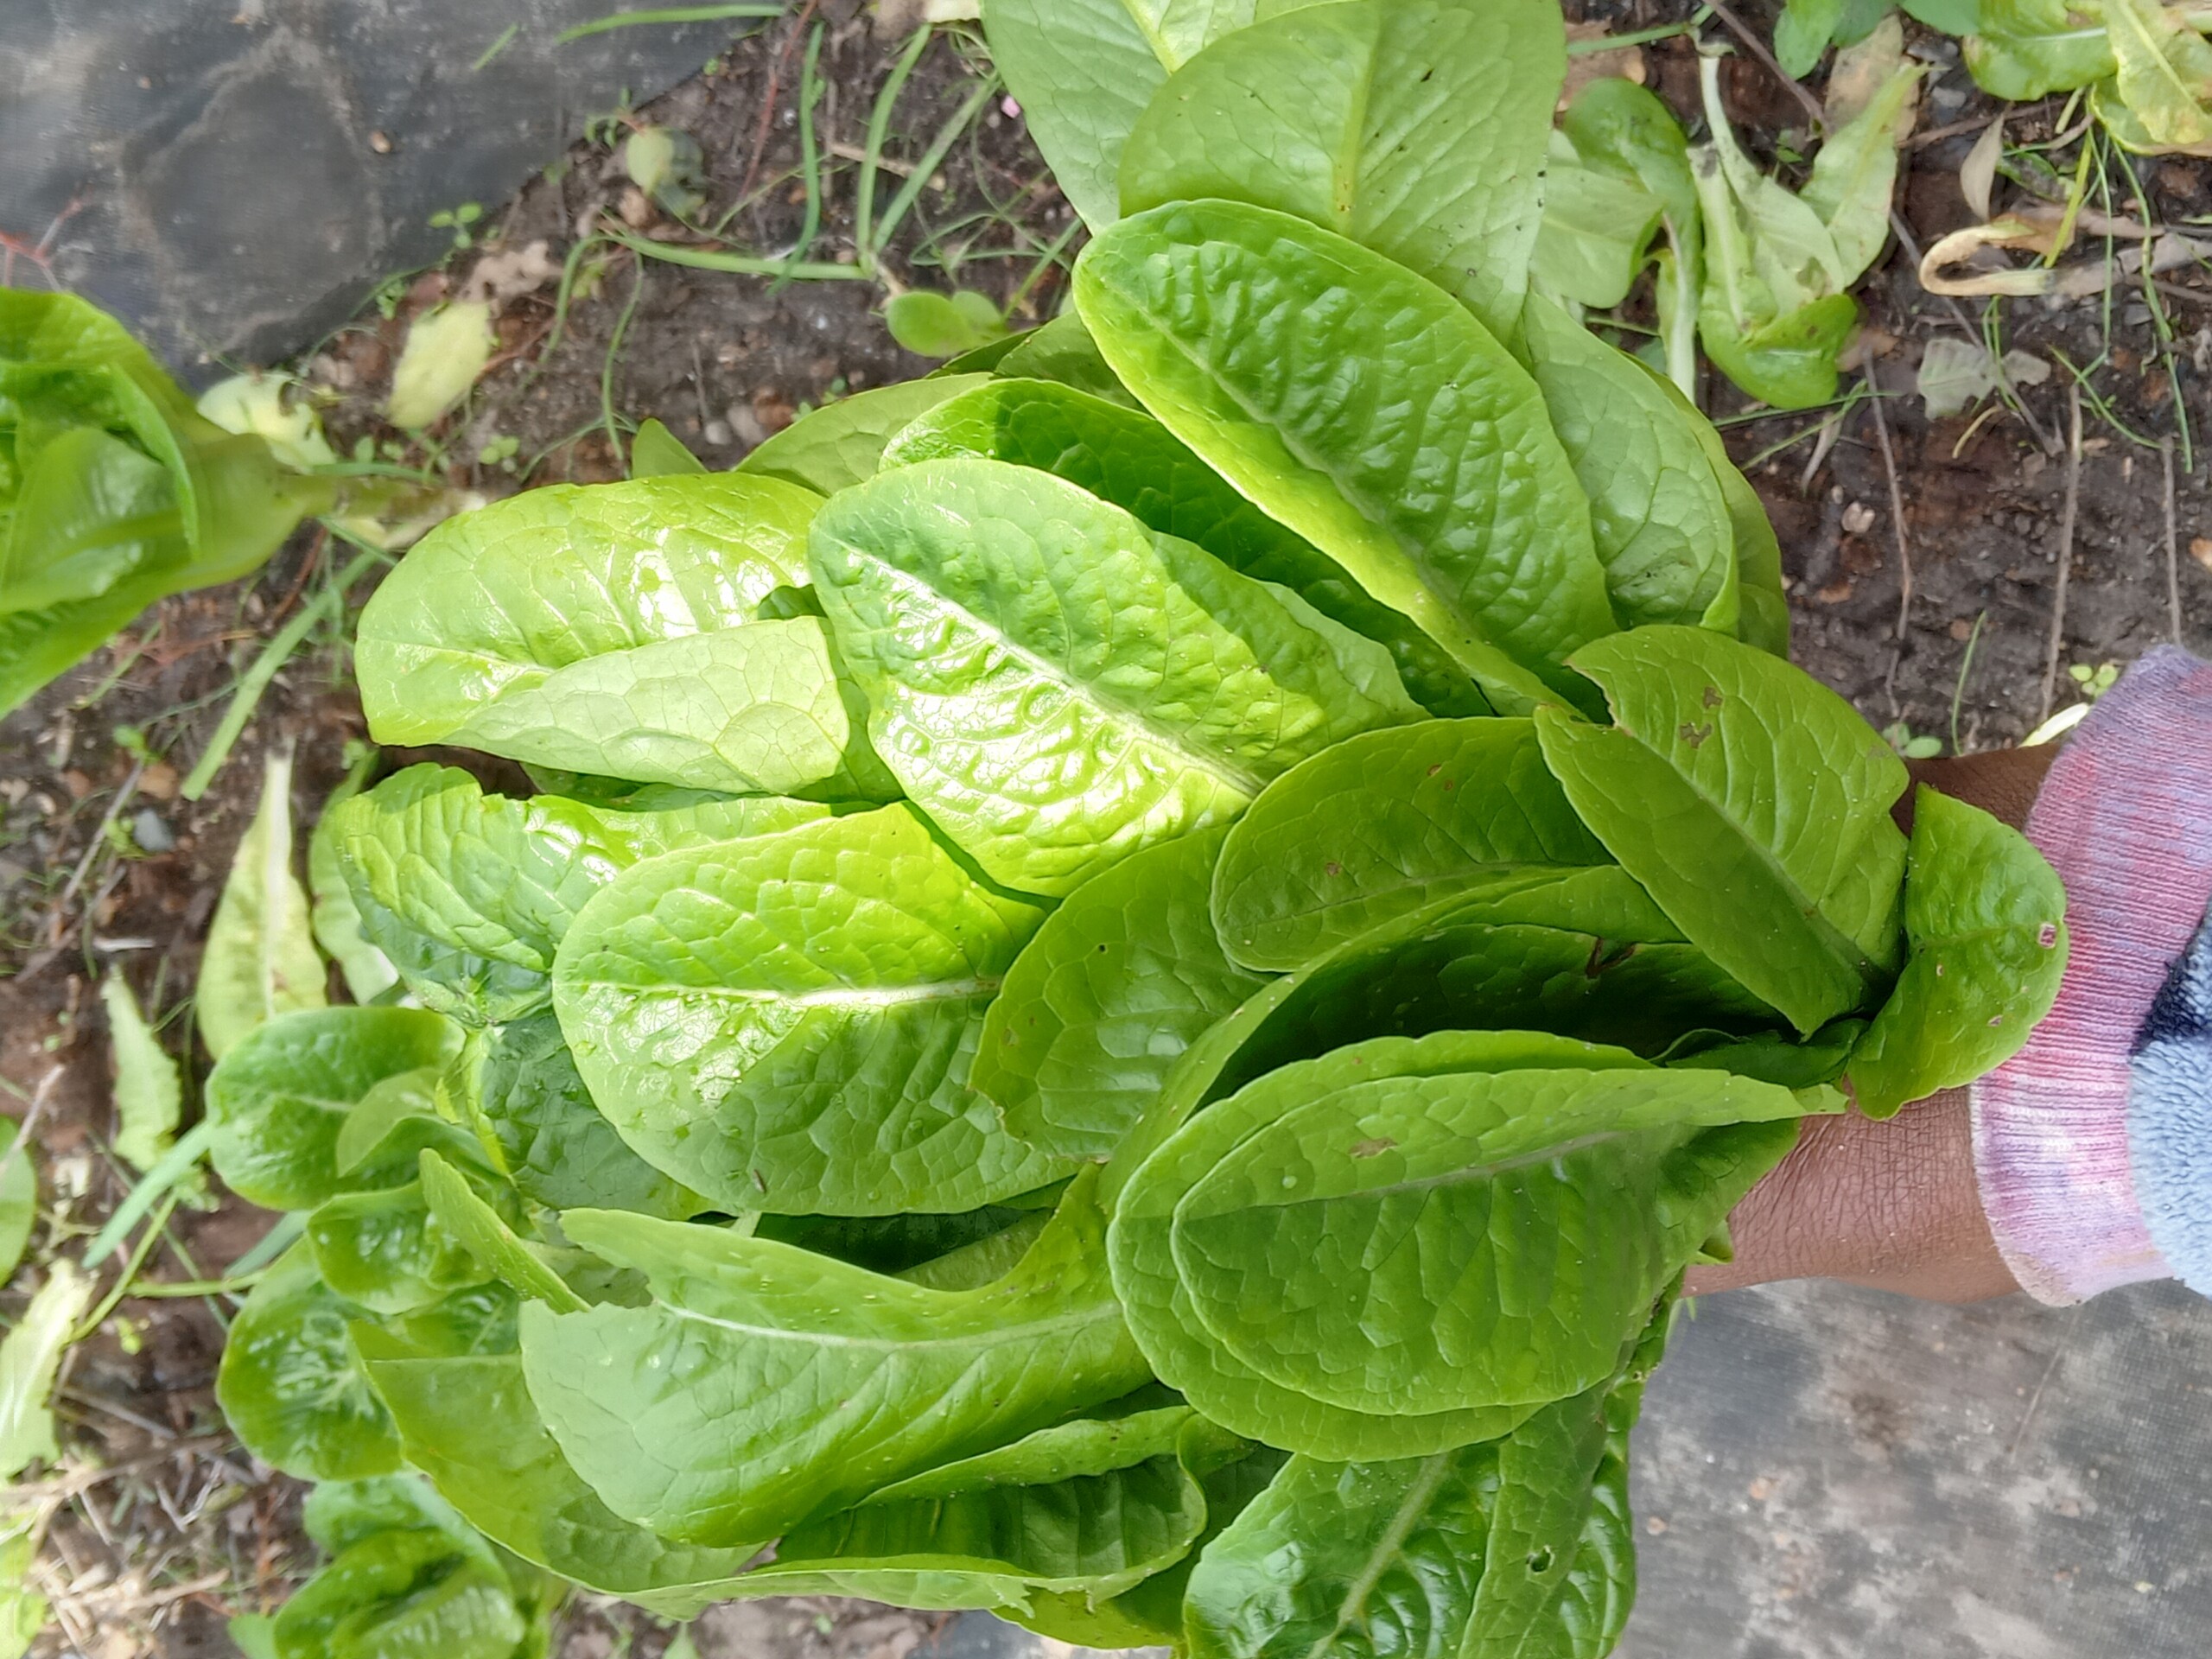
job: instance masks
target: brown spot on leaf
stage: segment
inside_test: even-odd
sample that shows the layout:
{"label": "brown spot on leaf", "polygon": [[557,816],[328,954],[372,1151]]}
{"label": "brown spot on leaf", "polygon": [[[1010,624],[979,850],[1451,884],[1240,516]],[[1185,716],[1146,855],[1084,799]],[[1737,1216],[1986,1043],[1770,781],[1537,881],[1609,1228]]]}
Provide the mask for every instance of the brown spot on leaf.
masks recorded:
{"label": "brown spot on leaf", "polygon": [[1723,695],[1718,687],[1707,683],[1702,693],[1702,700],[1704,707],[1710,709],[1720,707],[1725,700]]}
{"label": "brown spot on leaf", "polygon": [[1378,1137],[1360,1141],[1350,1148],[1350,1155],[1356,1159],[1371,1158],[1395,1148],[1398,1143],[1390,1137]]}
{"label": "brown spot on leaf", "polygon": [[1694,749],[1697,748],[1713,734],[1714,727],[1709,722],[1695,726],[1685,721],[1679,728],[1678,734],[1681,740]]}
{"label": "brown spot on leaf", "polygon": [[1340,862],[1330,861],[1325,863],[1325,873],[1331,878],[1340,877],[1343,873],[1343,868]]}

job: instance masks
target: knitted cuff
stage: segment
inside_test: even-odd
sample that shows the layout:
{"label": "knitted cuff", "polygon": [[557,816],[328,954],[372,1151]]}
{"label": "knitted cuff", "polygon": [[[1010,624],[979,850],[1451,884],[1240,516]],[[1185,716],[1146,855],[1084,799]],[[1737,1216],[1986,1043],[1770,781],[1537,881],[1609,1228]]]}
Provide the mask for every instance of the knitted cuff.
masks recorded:
{"label": "knitted cuff", "polygon": [[[2185,988],[2158,1004],[2174,1013],[2161,1037],[2145,1022],[2212,904],[2212,667],[2173,647],[2153,651],[2101,700],[2052,765],[2025,830],[2067,885],[2071,955],[2055,1007],[2015,1057],[1972,1087],[1973,1140],[1980,1191],[1998,1246],[2021,1286],[2044,1303],[2068,1305],[2120,1285],[2179,1273],[2199,1288],[2212,1287],[2212,1143],[2196,1131],[2212,1122],[2212,1070],[2189,1067],[2212,1052],[2204,1021],[2190,1024]],[[2131,1109],[2132,1056],[2141,1035],[2145,1085]],[[2212,991],[2212,963],[2195,983]]]}

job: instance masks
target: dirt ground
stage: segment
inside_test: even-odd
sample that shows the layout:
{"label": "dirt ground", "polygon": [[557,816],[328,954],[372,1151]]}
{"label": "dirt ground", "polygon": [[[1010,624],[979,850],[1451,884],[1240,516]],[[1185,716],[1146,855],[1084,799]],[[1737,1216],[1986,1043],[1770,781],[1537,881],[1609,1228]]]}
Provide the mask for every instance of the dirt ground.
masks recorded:
{"label": "dirt ground", "polygon": [[[1753,411],[1716,375],[1707,402],[1780,531],[1802,663],[1885,726],[1967,752],[2015,741],[2044,715],[2046,672],[2071,702],[2070,664],[2126,664],[2174,633],[2168,590],[2170,515],[2184,639],[2212,651],[2212,514],[2201,442],[2212,440],[2212,283],[2183,270],[2158,291],[2155,315],[2138,283],[2070,305],[2003,302],[2002,343],[2053,362],[2050,380],[2023,392],[2029,419],[1979,410],[1931,423],[1910,390],[1926,340],[1985,327],[1980,302],[1931,299],[1895,246],[1863,289],[1867,365],[1886,397],[1854,404],[1823,449],[1818,415]],[[272,742],[297,742],[295,810],[303,831],[365,729],[347,677],[344,626],[327,626],[276,678],[231,760],[197,803],[178,792],[258,645],[328,582],[339,550],[309,531],[248,582],[173,600],[0,726],[0,1080],[16,1116],[41,1096],[41,1258],[96,1229],[129,1185],[108,1153],[110,1058],[95,986],[119,970],[196,1077],[206,1067],[188,1027],[200,944]],[[581,260],[563,318],[550,284],[505,304],[496,366],[413,466],[450,460],[449,480],[497,495],[527,482],[619,477],[608,418],[658,418],[716,468],[824,398],[925,371],[885,333],[874,283],[766,281],[649,261],[609,244]],[[296,1532],[296,1491],[226,1443],[211,1393],[225,1306],[216,1300],[132,1300],[76,1354],[60,1399],[73,1477],[107,1469],[57,1513],[45,1580],[67,1625],[44,1638],[92,1655],[224,1653],[221,1614],[270,1606],[312,1560]],[[855,159],[898,43],[849,0],[809,1],[797,18],[744,42],[636,116],[691,133],[703,155],[702,225],[729,216],[728,244],[762,251],[790,247],[804,219],[797,102],[808,29],[823,23],[817,130],[829,168],[817,259],[851,247]],[[995,97],[925,185],[886,264],[900,283],[1027,296],[1018,322],[1050,316],[1064,297],[1064,265],[1039,261],[1072,223],[1011,105]],[[654,237],[689,238],[631,190],[613,148],[592,141],[479,226],[489,233],[303,356],[302,372],[335,395],[326,418],[334,442],[397,442],[374,418],[408,317],[467,275],[480,253],[545,241],[556,262],[607,213]],[[718,1611],[694,1632],[702,1652],[901,1659],[945,1621],[846,1604]],[[1957,170],[1993,106],[1955,71],[1925,100],[1897,201],[1919,245],[1972,221]],[[918,157],[969,93],[981,54],[951,30],[929,48],[897,105],[888,156]],[[232,1202],[179,1215],[149,1277],[213,1277],[253,1243],[272,1218]],[[1752,149],[1805,148],[1803,109],[1757,64],[1738,61],[1728,90]],[[2137,163],[2150,200],[2111,212],[2174,225],[2212,209],[2203,162]],[[668,1637],[648,1621],[579,1603],[564,1636],[569,1655],[656,1654]],[[1695,110],[1694,54],[1679,37],[1644,49],[1648,79],[1687,116]],[[1687,16],[1676,0],[1635,0],[1589,10],[1618,31]],[[2087,373],[2077,472],[2069,453],[2064,356]],[[2014,143],[2051,137],[2056,104],[2015,115]],[[2050,649],[2063,551],[2070,571],[2055,660]],[[0,1296],[10,1318],[27,1297],[29,1273]]]}

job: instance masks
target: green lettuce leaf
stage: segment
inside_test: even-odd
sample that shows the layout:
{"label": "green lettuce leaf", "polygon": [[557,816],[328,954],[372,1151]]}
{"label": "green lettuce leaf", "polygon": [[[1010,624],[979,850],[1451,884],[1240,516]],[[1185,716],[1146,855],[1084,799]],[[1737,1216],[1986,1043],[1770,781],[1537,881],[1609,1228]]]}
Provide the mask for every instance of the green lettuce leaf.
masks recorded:
{"label": "green lettuce leaf", "polygon": [[1586,696],[1562,664],[1575,647],[1614,629],[1584,495],[1531,377],[1452,296],[1388,259],[1301,219],[1239,203],[1205,202],[1167,206],[1123,222],[1084,250],[1076,274],[1077,302],[1109,362],[1153,412],[1238,489],[1332,557],[1376,598],[1410,616],[1473,675],[1500,712],[1522,713],[1555,695]]}
{"label": "green lettuce leaf", "polygon": [[868,696],[874,742],[913,800],[996,881],[1056,896],[1141,847],[1233,817],[1272,776],[1352,733],[1419,717],[1385,652],[1287,593],[1241,575],[1209,555],[1059,480],[995,461],[948,459],[902,467],[838,495],[817,518],[811,547],[816,583],[842,652]]}

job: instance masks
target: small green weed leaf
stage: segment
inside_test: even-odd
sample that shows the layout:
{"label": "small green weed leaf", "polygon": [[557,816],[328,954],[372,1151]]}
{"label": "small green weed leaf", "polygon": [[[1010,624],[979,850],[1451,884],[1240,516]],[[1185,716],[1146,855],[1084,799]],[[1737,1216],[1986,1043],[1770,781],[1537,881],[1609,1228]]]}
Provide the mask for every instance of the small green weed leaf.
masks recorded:
{"label": "small green weed leaf", "polygon": [[659,1169],[728,1211],[874,1215],[917,1209],[964,1211],[1045,1185],[1065,1171],[1010,1137],[967,1079],[985,1006],[1043,913],[1036,903],[1001,895],[978,882],[934,840],[918,813],[904,805],[804,825],[779,836],[664,855],[627,870],[587,906],[562,944],[555,970],[555,1004],[589,1096],[631,1146]]}
{"label": "small green weed leaf", "polygon": [[629,471],[632,479],[702,474],[709,469],[658,419],[648,419],[641,423],[632,444]]}
{"label": "small green weed leaf", "polygon": [[208,1050],[219,1061],[253,1030],[277,1014],[326,1006],[325,968],[312,936],[308,897],[293,869],[290,802],[292,759],[289,749],[272,752],[267,761],[258,808],[238,849],[210,928],[195,991],[197,1024]]}
{"label": "small green weed leaf", "polygon": [[1354,732],[1417,717],[1386,652],[1285,593],[1237,574],[1209,555],[1059,480],[995,461],[951,459],[901,467],[838,496],[818,518],[811,550],[817,584],[842,656],[868,696],[874,743],[910,795],[994,879],[1027,892],[1060,894],[1138,848],[1235,817],[1272,775]]}
{"label": "small green weed leaf", "polygon": [[[672,1538],[722,1546],[784,1533],[929,1467],[990,1449],[1132,1389],[1147,1379],[1104,1275],[1097,1213],[1088,1174],[1071,1187],[1053,1225],[1011,1276],[981,1290],[942,1293],[887,1279],[785,1245],[733,1236],[728,1230],[600,1211],[569,1211],[562,1219],[569,1237],[614,1265],[645,1272],[654,1300],[645,1307],[602,1306],[564,1315],[534,1303],[521,1309],[523,1357],[531,1394],[571,1464],[614,1511]],[[855,1397],[882,1402],[865,1414],[843,1408]],[[711,1374],[721,1382],[702,1390],[694,1380]]]}
{"label": "small green weed leaf", "polygon": [[896,342],[906,350],[927,358],[948,359],[969,353],[1002,337],[1007,331],[1003,315],[988,296],[967,289],[949,295],[914,289],[893,297],[884,307],[884,323]]}
{"label": "small green weed leaf", "polygon": [[1124,222],[1086,248],[1076,271],[1077,302],[1109,362],[1155,415],[1249,498],[1329,555],[1376,599],[1408,614],[1475,676],[1500,712],[1524,713],[1548,696],[1586,695],[1561,664],[1573,648],[1615,626],[1590,534],[1588,505],[1528,372],[1452,296],[1382,257],[1298,219],[1242,204],[1214,202],[1168,206]]}
{"label": "small green weed leaf", "polygon": [[1322,613],[1388,648],[1409,694],[1434,713],[1473,714],[1487,709],[1465,674],[1404,614],[1375,601],[1332,560],[1243,497],[1160,423],[1137,409],[1048,380],[1001,378],[943,404],[899,433],[885,452],[887,466],[962,456],[998,460],[1049,472],[1135,515],[1154,531],[1194,543],[1243,574],[1289,588]]}
{"label": "small green weed leaf", "polygon": [[1529,867],[1601,865],[1611,857],[1580,823],[1544,765],[1532,723],[1523,719],[1435,721],[1351,739],[1277,779],[1230,830],[1212,880],[1212,920],[1230,957],[1257,971],[1298,969],[1376,925],[1428,906],[1486,877],[1533,873]]}
{"label": "small green weed leaf", "polygon": [[1576,663],[1605,689],[1615,724],[1599,728],[1543,710],[1536,722],[1546,760],[1582,819],[1689,938],[1753,994],[1780,1008],[1802,1033],[1874,1001],[1900,963],[1898,918],[1906,843],[1888,815],[1907,778],[1891,747],[1837,695],[1786,664],[1704,629],[1640,629],[1586,650]]}
{"label": "small green weed leaf", "polygon": [[1904,1104],[1978,1077],[2015,1053],[2056,998],[2069,951],[2064,888],[2041,854],[2019,833],[1980,810],[1923,786],[1917,791],[1905,882],[1904,925],[1910,951],[1897,984],[1851,1055],[1850,1080],[1860,1109],[1873,1117],[1889,1116]]}
{"label": "small green weed leaf", "polygon": [[809,412],[755,448],[739,464],[738,472],[779,479],[827,496],[874,475],[886,443],[904,427],[940,403],[989,380],[986,374],[963,374],[931,377],[858,392]]}
{"label": "small green weed leaf", "polygon": [[50,1398],[62,1357],[92,1300],[94,1282],[67,1258],[55,1258],[22,1316],[0,1343],[0,1477],[13,1479],[35,1460],[55,1461],[60,1456]]}
{"label": "small green weed leaf", "polygon": [[1111,1152],[1157,1094],[1178,1058],[1198,1036],[1260,987],[1259,977],[1236,968],[1221,951],[1206,906],[1224,831],[1215,829],[1146,849],[1077,888],[1049,918],[1015,961],[984,1020],[971,1080],[1004,1111],[1008,1130],[1031,1145],[1059,1156],[1102,1157]]}
{"label": "small green weed leaf", "polygon": [[394,1007],[316,1009],[285,1015],[260,1027],[226,1056],[207,1081],[207,1105],[218,1130],[210,1159],[226,1184],[252,1202],[276,1209],[309,1209],[348,1187],[337,1158],[340,1135],[348,1116],[380,1082],[449,1063],[460,1049],[461,1033],[453,1023],[429,1011]]}
{"label": "small green weed leaf", "polygon": [[751,623],[775,589],[804,582],[804,540],[818,498],[779,480],[723,474],[534,489],[449,520],[425,537],[377,589],[359,620],[357,660],[365,709],[377,741],[414,745],[465,741],[470,723],[509,696],[543,684],[558,671],[605,656]]}
{"label": "small green weed leaf", "polygon": [[116,1072],[114,1097],[118,1126],[112,1146],[115,1153],[134,1169],[143,1173],[168,1149],[178,1122],[181,1101],[181,1081],[176,1063],[162,1046],[144,1018],[125,979],[111,970],[101,984],[101,998],[107,1014]]}
{"label": "small green weed leaf", "polygon": [[1232,32],[1201,51],[1158,90],[1128,139],[1120,168],[1122,212],[1132,215],[1173,202],[1216,197],[1297,214],[1378,251],[1462,298],[1500,338],[1512,338],[1538,232],[1545,139],[1565,70],[1565,39],[1558,10],[1545,0],[1352,0],[1351,3],[1304,7]]}
{"label": "small green weed leaf", "polygon": [[399,1466],[399,1450],[391,1416],[369,1384],[348,1339],[347,1321],[361,1311],[329,1291],[317,1274],[312,1249],[303,1242],[287,1252],[251,1293],[229,1330],[217,1379],[217,1399],[232,1431],[252,1454],[301,1479],[353,1479],[391,1473]]}
{"label": "small green weed leaf", "polygon": [[1616,615],[1628,626],[1673,621],[1734,627],[1729,608],[1738,603],[1734,537],[1728,503],[1703,442],[1704,418],[1668,383],[1539,297],[1523,308],[1524,338],[1529,362],[1558,436],[1589,499],[1594,544]]}

